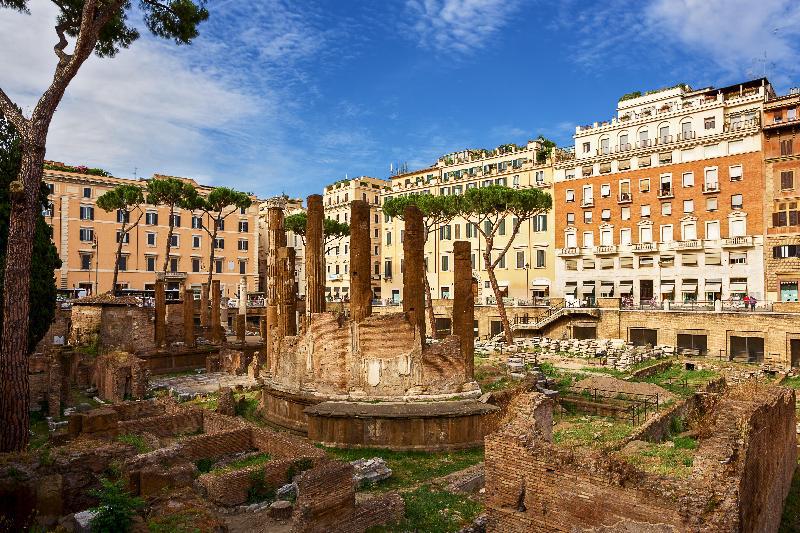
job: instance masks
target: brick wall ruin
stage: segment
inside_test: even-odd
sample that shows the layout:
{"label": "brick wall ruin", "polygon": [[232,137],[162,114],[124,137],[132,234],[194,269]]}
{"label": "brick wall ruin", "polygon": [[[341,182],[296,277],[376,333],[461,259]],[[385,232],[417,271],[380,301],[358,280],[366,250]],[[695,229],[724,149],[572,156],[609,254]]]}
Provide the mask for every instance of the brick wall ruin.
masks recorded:
{"label": "brick wall ruin", "polygon": [[788,493],[796,461],[795,397],[791,389],[743,386],[731,388],[724,394],[710,395],[714,399],[703,403],[708,406],[708,437],[700,440],[694,457],[692,471],[686,478],[658,475],[641,470],[626,461],[613,449],[598,451],[561,447],[552,442],[552,402],[538,393],[520,394],[510,405],[508,422],[486,439],[486,489],[489,524],[486,531],[510,532],[595,531],[602,527],[617,531],[777,531],[784,499]]}
{"label": "brick wall ruin", "polygon": [[97,388],[98,396],[106,401],[117,402],[129,399],[142,399],[146,397],[148,382],[148,372],[145,365],[145,361],[127,352],[110,352],[99,355],[95,361],[92,382]]}

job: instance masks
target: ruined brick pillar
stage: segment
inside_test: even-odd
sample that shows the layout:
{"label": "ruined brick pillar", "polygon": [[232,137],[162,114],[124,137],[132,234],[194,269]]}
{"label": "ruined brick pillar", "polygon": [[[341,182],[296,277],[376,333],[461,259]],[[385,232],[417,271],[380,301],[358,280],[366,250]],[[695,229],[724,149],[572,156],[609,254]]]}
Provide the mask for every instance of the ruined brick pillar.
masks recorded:
{"label": "ruined brick pillar", "polygon": [[403,244],[404,263],[403,280],[403,310],[407,315],[410,321],[419,330],[420,340],[424,342],[425,336],[425,297],[423,276],[425,276],[424,259],[425,232],[422,213],[417,206],[409,205],[404,209],[405,234]]}
{"label": "ruined brick pillar", "polygon": [[221,290],[220,285],[220,280],[212,280],[211,293],[211,322],[210,326],[211,330],[211,338],[213,342],[222,342],[223,338],[223,332],[220,321]]}
{"label": "ruined brick pillar", "polygon": [[166,331],[166,306],[165,283],[164,279],[158,279],[155,283],[155,319],[154,323],[155,343],[157,347],[162,347],[165,345]]}
{"label": "ruined brick pillar", "polygon": [[284,226],[284,215],[283,208],[279,206],[273,206],[268,208],[266,271],[266,285],[265,289],[266,305],[266,353],[270,369],[274,369],[275,361],[275,343],[278,342],[281,329],[279,310],[281,287],[282,269],[279,264],[278,249],[286,247],[286,234]]}
{"label": "ruined brick pillar", "polygon": [[353,321],[358,322],[371,315],[372,298],[370,260],[371,256],[370,219],[370,212],[369,205],[364,200],[353,200],[351,204],[350,233],[350,316]]}
{"label": "ruined brick pillar", "polygon": [[281,256],[281,263],[282,271],[281,273],[282,295],[282,336],[293,336],[297,334],[297,297],[295,289],[295,274],[294,276],[296,254],[294,247],[287,247],[282,249]]}
{"label": "ruined brick pillar", "polygon": [[305,242],[305,252],[306,294],[306,314],[320,313],[325,311],[325,280],[324,239],[324,219],[323,196],[318,194],[307,196],[307,220]]}
{"label": "ruined brick pillar", "polygon": [[188,347],[195,347],[194,319],[194,291],[190,288],[184,288],[183,301],[184,329],[184,344]]}
{"label": "ruined brick pillar", "polygon": [[240,342],[244,343],[246,335],[246,320],[247,298],[247,284],[246,277],[242,276],[239,286],[239,298],[238,313],[236,319],[236,327],[237,337]]}
{"label": "ruined brick pillar", "polygon": [[209,307],[209,285],[206,283],[201,284],[200,316],[201,327],[205,335],[207,333],[209,319],[208,315]]}
{"label": "ruined brick pillar", "polygon": [[473,334],[474,312],[474,297],[472,291],[471,247],[469,241],[456,241],[453,246],[454,258],[454,290],[453,313],[453,334],[460,337],[461,352],[465,362],[465,374],[467,381],[472,381],[474,377],[474,345]]}

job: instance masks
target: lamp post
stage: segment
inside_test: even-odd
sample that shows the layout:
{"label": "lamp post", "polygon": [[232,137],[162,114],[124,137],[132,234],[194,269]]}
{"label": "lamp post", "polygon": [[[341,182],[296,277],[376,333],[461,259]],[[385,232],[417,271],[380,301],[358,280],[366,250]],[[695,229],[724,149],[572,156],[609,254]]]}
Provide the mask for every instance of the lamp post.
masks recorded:
{"label": "lamp post", "polygon": [[99,293],[98,279],[99,265],[99,244],[98,239],[96,234],[94,234],[92,242],[92,249],[94,250],[95,260],[95,278],[94,289],[95,295]]}
{"label": "lamp post", "polygon": [[530,294],[532,296],[532,300],[536,299],[533,296],[533,292],[530,288],[529,281],[529,270],[530,266],[528,262],[524,263],[524,267],[526,275],[526,282],[525,286],[526,288],[526,295]]}

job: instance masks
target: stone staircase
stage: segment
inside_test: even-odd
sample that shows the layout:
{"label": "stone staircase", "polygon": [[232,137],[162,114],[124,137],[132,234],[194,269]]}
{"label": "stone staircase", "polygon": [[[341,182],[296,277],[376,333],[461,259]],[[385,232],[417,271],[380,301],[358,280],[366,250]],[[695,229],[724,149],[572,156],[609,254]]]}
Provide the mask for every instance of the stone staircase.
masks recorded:
{"label": "stone staircase", "polygon": [[568,307],[561,303],[550,307],[545,315],[536,322],[515,322],[512,326],[512,331],[540,331],[540,330],[564,317],[577,314],[585,316],[600,317],[600,310],[596,308],[574,307]]}

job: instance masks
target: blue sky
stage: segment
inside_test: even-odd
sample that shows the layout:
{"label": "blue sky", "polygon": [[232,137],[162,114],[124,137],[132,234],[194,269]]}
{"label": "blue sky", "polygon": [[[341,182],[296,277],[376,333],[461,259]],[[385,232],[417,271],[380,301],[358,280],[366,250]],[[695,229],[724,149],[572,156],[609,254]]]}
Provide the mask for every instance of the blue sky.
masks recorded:
{"label": "blue sky", "polygon": [[[734,83],[766,73],[780,93],[800,83],[800,3],[792,0],[735,0],[564,1],[512,0],[280,1],[208,0],[211,17],[192,46],[178,47],[146,35],[114,59],[90,58],[74,81],[54,119],[48,144],[48,158],[107,169],[121,178],[159,173],[192,177],[203,183],[233,186],[263,197],[283,193],[303,197],[348,174],[387,177],[390,163],[407,162],[412,170],[430,164],[441,154],[469,147],[492,147],[509,142],[522,143],[542,133],[562,145],[570,144],[575,125],[610,118],[620,94],[686,82],[696,87]],[[0,10],[0,84],[24,109],[30,109],[52,75],[55,58],[52,52],[54,9],[47,0],[31,0],[31,16]]]}

